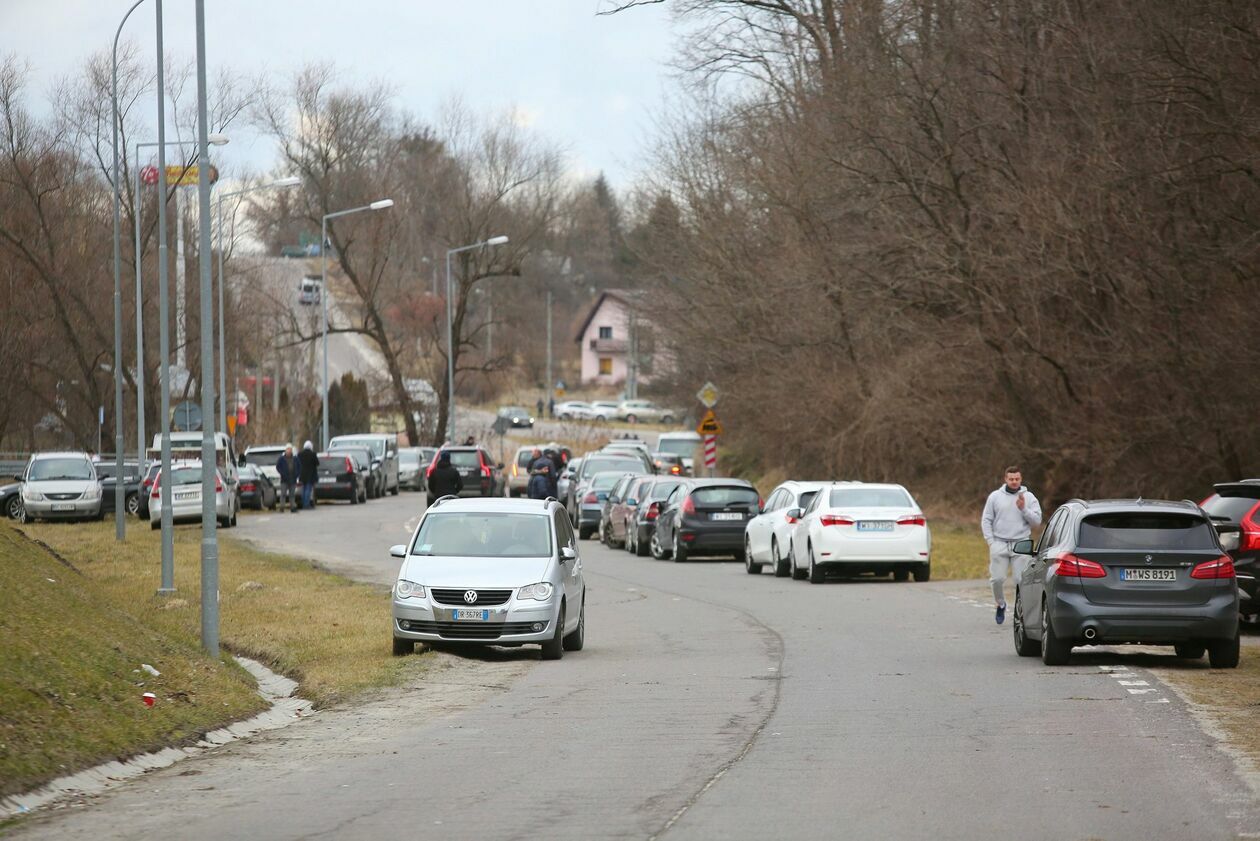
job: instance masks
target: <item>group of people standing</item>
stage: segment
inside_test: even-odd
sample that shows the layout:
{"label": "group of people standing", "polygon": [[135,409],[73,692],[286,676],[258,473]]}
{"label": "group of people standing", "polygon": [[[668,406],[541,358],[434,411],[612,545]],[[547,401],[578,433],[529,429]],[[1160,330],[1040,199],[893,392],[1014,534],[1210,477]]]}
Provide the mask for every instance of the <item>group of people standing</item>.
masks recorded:
{"label": "group of people standing", "polygon": [[558,481],[564,465],[562,456],[556,451],[550,448],[544,451],[536,447],[531,451],[531,459],[529,467],[529,481],[527,487],[527,493],[530,499],[545,499],[549,497],[558,497]]}
{"label": "group of people standing", "polygon": [[[284,452],[277,461],[276,466],[280,479],[279,504],[291,512],[314,507],[313,491],[318,481],[318,472],[319,460],[311,441],[306,440],[301,451],[295,457],[293,445],[287,445]],[[300,487],[300,503],[297,495]]]}

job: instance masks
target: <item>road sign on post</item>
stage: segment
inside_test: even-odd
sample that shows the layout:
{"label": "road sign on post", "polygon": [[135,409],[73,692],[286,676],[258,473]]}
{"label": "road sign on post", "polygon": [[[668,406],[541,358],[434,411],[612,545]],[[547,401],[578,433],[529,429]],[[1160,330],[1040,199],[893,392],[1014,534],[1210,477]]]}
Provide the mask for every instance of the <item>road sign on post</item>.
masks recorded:
{"label": "road sign on post", "polygon": [[706,382],[697,393],[696,397],[706,408],[711,409],[718,403],[719,393],[715,385],[711,382]]}
{"label": "road sign on post", "polygon": [[709,409],[700,421],[697,427],[697,432],[702,435],[707,436],[714,436],[721,435],[723,431],[721,424],[712,409]]}

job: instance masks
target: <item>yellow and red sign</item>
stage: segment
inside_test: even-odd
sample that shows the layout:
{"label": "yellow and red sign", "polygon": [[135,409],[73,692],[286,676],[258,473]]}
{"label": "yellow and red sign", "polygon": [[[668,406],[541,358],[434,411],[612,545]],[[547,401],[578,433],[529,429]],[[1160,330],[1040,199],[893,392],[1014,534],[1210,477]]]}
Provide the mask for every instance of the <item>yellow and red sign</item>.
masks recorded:
{"label": "yellow and red sign", "polygon": [[[195,186],[199,184],[200,171],[198,165],[185,166],[181,165],[168,165],[166,169],[168,186],[173,187]],[[212,165],[209,168],[209,179],[211,184],[217,182],[219,175],[217,168]]]}

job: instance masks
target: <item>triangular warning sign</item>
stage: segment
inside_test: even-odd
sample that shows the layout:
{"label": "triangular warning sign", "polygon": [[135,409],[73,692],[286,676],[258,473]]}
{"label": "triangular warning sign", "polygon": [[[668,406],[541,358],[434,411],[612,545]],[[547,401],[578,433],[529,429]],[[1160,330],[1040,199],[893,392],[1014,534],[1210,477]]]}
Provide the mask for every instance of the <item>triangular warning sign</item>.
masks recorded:
{"label": "triangular warning sign", "polygon": [[722,435],[723,429],[713,410],[709,409],[702,418],[697,427],[697,432],[702,435]]}

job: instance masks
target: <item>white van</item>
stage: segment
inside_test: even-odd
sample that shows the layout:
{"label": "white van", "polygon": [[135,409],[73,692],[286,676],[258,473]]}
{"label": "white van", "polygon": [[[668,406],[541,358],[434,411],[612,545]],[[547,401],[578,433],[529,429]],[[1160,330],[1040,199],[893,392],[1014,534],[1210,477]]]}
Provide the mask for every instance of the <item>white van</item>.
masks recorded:
{"label": "white van", "polygon": [[322,286],[322,280],[320,276],[316,276],[309,275],[303,277],[299,283],[298,292],[298,300],[301,305],[311,305],[320,303],[320,298]]}
{"label": "white van", "polygon": [[658,438],[656,451],[679,455],[682,459],[683,468],[685,475],[694,475],[694,462],[697,455],[697,450],[702,442],[702,437],[697,433],[692,431],[662,432]]}
{"label": "white van", "polygon": [[[238,483],[238,461],[232,440],[227,434],[217,431],[214,435],[216,455],[216,463],[230,489],[235,493]],[[172,461],[181,460],[189,460],[200,461],[203,436],[203,431],[171,432]],[[152,446],[148,454],[150,460],[160,461],[161,453],[162,437],[160,433],[154,435]]]}

